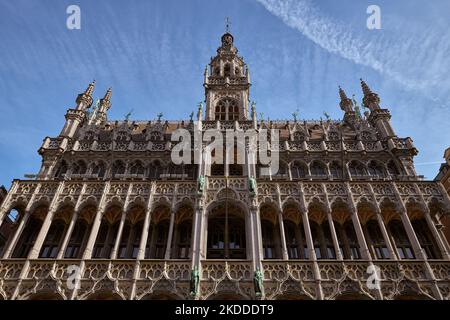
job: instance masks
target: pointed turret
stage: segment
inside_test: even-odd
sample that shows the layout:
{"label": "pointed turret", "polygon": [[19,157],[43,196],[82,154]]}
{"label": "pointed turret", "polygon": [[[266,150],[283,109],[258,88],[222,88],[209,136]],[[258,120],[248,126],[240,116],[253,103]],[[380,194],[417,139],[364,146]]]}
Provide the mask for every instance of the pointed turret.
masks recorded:
{"label": "pointed turret", "polygon": [[110,86],[106,92],[103,98],[101,100],[100,98],[99,106],[95,120],[95,123],[98,124],[103,122],[107,120],[107,111],[110,109],[111,105],[112,88]]}
{"label": "pointed turret", "polygon": [[85,91],[77,96],[76,102],[77,104],[77,110],[83,110],[83,111],[90,107],[92,105],[93,101],[92,95],[95,87],[95,80],[92,80],[94,81],[90,83]]}
{"label": "pointed turret", "polygon": [[348,98],[344,90],[339,86],[339,93],[341,101],[340,102],[340,106],[343,111],[347,113],[348,112],[352,112],[353,110],[353,104],[352,100]]}
{"label": "pointed turret", "polygon": [[363,102],[364,106],[368,108],[372,111],[380,108],[379,106],[380,100],[379,96],[370,89],[366,82],[362,79],[360,79],[361,83],[361,87],[364,95]]}
{"label": "pointed turret", "polygon": [[109,110],[111,106],[111,99],[112,93],[112,89],[110,86],[104,96],[100,101],[100,112],[105,112]]}

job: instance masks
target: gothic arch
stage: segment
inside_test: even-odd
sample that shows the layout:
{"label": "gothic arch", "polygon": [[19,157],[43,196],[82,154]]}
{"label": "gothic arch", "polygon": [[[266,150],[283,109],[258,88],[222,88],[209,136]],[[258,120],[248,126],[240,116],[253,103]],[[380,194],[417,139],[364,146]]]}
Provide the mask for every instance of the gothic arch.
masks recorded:
{"label": "gothic arch", "polygon": [[206,237],[207,241],[204,245],[204,249],[207,254],[207,259],[222,259],[227,257],[230,259],[246,259],[248,255],[250,230],[247,230],[249,216],[247,208],[239,201],[233,199],[228,201],[218,201],[214,202],[207,207],[207,217],[205,229]]}

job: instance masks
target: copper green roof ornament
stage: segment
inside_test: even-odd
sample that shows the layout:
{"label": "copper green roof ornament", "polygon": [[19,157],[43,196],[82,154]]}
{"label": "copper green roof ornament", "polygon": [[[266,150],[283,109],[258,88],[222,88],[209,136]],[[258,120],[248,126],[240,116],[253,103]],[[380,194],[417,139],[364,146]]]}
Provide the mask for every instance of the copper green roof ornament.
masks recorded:
{"label": "copper green roof ornament", "polygon": [[125,121],[129,121],[129,119],[133,111],[133,109],[131,109],[125,116]]}

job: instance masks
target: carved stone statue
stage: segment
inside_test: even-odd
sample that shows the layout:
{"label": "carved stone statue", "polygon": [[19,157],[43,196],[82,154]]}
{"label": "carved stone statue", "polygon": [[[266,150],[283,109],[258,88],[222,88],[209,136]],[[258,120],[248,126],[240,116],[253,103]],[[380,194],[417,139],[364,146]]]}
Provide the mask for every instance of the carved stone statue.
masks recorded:
{"label": "carved stone statue", "polygon": [[248,178],[249,190],[250,192],[253,196],[256,192],[256,181],[254,177],[252,176]]}
{"label": "carved stone statue", "polygon": [[262,296],[264,291],[263,282],[263,275],[259,268],[257,268],[255,272],[253,280],[254,284],[255,292],[256,296],[258,297]]}
{"label": "carved stone statue", "polygon": [[199,175],[198,182],[198,192],[201,193],[203,192],[205,184],[205,178],[202,174],[200,177]]}
{"label": "carved stone statue", "polygon": [[192,270],[191,274],[190,283],[190,294],[195,297],[197,295],[199,282],[199,271],[198,267],[196,267]]}

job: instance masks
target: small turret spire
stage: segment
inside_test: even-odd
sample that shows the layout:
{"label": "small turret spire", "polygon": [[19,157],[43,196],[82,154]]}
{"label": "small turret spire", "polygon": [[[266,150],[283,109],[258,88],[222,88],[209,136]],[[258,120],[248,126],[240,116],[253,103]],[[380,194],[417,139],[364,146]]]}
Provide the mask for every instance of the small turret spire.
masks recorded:
{"label": "small turret spire", "polygon": [[78,104],[77,109],[84,110],[88,108],[92,105],[93,101],[92,95],[94,91],[96,81],[94,79],[88,86],[84,92],[78,95],[76,100],[77,106]]}
{"label": "small turret spire", "polygon": [[341,101],[340,100],[340,105],[341,109],[345,112],[352,112],[353,110],[353,104],[352,100],[348,98],[344,90],[339,86],[339,93]]}
{"label": "small turret spire", "polygon": [[361,83],[361,87],[364,95],[363,101],[364,107],[368,108],[372,111],[376,109],[380,109],[379,105],[380,101],[380,100],[379,96],[370,89],[366,82],[362,79],[360,79]]}
{"label": "small turret spire", "polygon": [[100,110],[101,112],[105,112],[110,109],[111,105],[112,88],[110,86],[106,92],[104,96],[100,101]]}
{"label": "small turret spire", "polygon": [[93,93],[95,86],[96,83],[95,78],[88,86],[84,93],[91,96]]}
{"label": "small turret spire", "polygon": [[364,95],[368,95],[372,93],[371,89],[369,87],[365,81],[361,78],[360,80],[362,89],[364,94]]}

